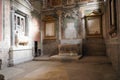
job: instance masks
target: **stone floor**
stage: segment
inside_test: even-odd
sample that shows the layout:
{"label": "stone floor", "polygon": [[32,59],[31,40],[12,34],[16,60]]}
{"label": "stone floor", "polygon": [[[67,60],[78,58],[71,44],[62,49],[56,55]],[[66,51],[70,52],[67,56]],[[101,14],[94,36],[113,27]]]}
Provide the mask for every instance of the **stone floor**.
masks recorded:
{"label": "stone floor", "polygon": [[0,71],[0,74],[4,74],[6,79],[4,80],[117,80],[115,72],[112,67],[111,63],[109,61],[106,57],[85,57],[77,61],[71,61],[67,60],[69,61],[64,60],[58,61],[32,61],[17,65],[16,66],[7,68]]}

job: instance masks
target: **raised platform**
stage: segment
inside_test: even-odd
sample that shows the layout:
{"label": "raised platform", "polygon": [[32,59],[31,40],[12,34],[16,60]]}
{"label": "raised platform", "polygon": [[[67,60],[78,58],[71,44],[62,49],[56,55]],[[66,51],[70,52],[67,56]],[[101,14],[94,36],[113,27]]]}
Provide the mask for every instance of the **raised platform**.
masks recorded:
{"label": "raised platform", "polygon": [[79,56],[77,55],[72,56],[68,55],[56,55],[52,56],[49,56],[51,57],[45,56],[38,57],[33,59],[35,61],[61,61],[66,60],[66,61],[70,60],[74,61],[79,60],[79,58],[83,57],[80,55]]}
{"label": "raised platform", "polygon": [[63,60],[67,61],[71,60],[76,61],[74,60],[79,60],[79,58],[83,57],[81,55],[77,56],[79,55],[70,55],[72,56],[68,55],[53,55],[55,56],[51,56],[50,59],[53,60],[58,60],[63,61]]}
{"label": "raised platform", "polygon": [[59,55],[63,55],[64,57],[64,55],[71,56],[77,56],[78,54],[82,54],[82,39],[76,39],[74,40],[61,40],[59,46],[58,44]]}
{"label": "raised platform", "polygon": [[10,50],[9,57],[10,55],[9,60],[9,66],[11,66],[21,63],[28,61],[31,61],[33,58],[33,54],[32,47],[28,46],[21,46],[15,47],[16,46],[10,48]]}
{"label": "raised platform", "polygon": [[37,61],[58,61],[67,62],[65,61],[69,62],[71,61],[75,62],[84,63],[97,64],[111,64],[111,62],[107,56],[80,56],[82,55],[78,56],[65,56],[55,55],[50,57],[48,56],[43,56],[37,57],[32,60]]}

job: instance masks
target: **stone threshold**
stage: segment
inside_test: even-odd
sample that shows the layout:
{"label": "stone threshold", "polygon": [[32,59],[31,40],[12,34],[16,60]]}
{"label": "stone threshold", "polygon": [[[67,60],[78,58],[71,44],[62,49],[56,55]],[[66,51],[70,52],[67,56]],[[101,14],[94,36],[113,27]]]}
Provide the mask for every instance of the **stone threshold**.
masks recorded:
{"label": "stone threshold", "polygon": [[43,56],[34,58],[33,61],[54,61],[67,62],[73,62],[84,63],[97,64],[111,64],[111,62],[107,56],[81,56],[83,55],[75,56],[76,55],[72,56],[68,55],[70,56],[66,55],[62,56],[64,55],[54,55],[52,56]]}
{"label": "stone threshold", "polygon": [[43,56],[34,58],[33,61],[58,61],[67,60],[71,60],[75,61],[80,59],[82,56],[83,55],[55,55],[51,56],[50,57],[48,56]]}

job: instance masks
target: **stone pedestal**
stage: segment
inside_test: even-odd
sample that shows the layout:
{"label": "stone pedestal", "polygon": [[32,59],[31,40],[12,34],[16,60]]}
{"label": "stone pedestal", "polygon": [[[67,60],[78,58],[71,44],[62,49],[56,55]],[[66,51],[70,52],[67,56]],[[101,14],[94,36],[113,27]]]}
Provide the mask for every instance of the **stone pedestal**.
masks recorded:
{"label": "stone pedestal", "polygon": [[33,58],[33,53],[32,48],[28,46],[29,47],[25,46],[24,47],[22,46],[20,47],[14,47],[10,49],[9,58],[9,66],[13,66],[13,65],[21,63],[32,60]]}

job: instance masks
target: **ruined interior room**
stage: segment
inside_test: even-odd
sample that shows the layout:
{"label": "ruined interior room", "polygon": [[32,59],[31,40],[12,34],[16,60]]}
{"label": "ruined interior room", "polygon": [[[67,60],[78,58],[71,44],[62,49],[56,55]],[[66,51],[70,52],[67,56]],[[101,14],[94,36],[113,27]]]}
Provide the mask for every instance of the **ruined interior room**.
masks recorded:
{"label": "ruined interior room", "polygon": [[120,80],[120,22],[120,0],[0,0],[0,80]]}

